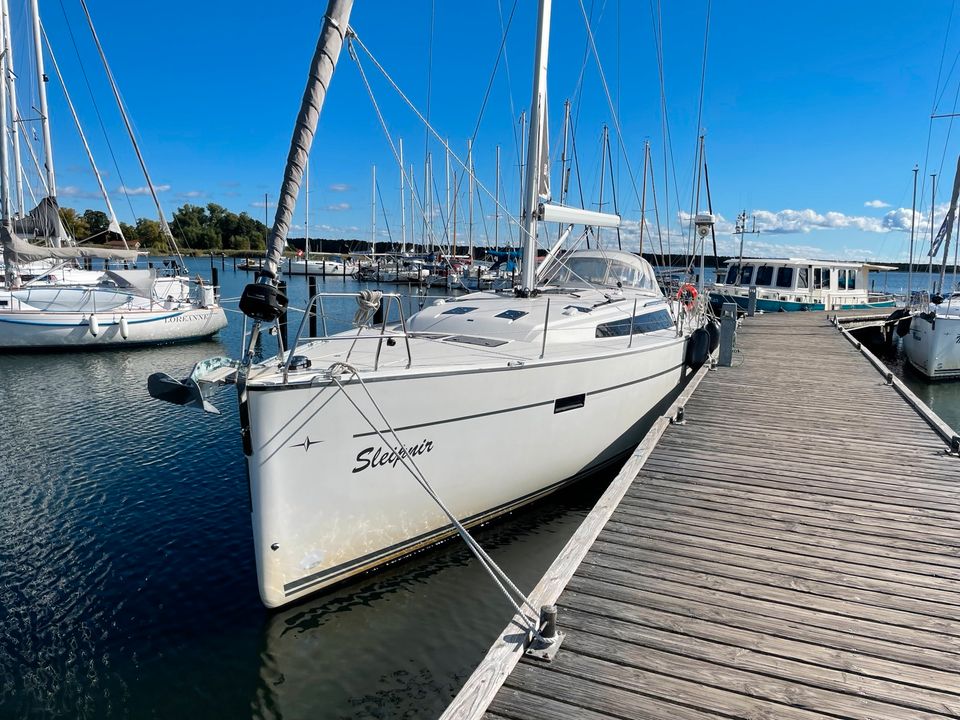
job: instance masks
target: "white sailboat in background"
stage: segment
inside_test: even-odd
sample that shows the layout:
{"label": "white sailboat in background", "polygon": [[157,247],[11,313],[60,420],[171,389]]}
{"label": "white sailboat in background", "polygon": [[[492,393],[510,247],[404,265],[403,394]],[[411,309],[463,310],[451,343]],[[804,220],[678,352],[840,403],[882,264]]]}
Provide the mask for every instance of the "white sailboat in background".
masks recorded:
{"label": "white sailboat in background", "polygon": [[[2,0],[4,31],[0,37],[0,70],[7,81],[0,93],[0,235],[3,247],[5,289],[0,291],[0,349],[84,348],[147,344],[196,339],[209,336],[227,325],[225,314],[217,299],[217,288],[174,272],[164,278],[154,269],[129,269],[139,254],[134,250],[86,248],[77,244],[64,230],[57,201],[44,74],[43,36],[36,0],[30,1],[45,156],[45,198],[26,216],[22,211],[21,170],[17,151],[14,157],[18,191],[18,214],[11,208],[8,142],[8,99],[13,99],[12,76],[7,0]],[[179,256],[112,74],[85,3],[81,0],[98,52],[157,209],[162,230]],[[73,105],[64,85],[65,97],[109,210],[111,230],[123,235]],[[73,261],[94,258],[123,261],[126,267],[99,273],[74,266]],[[58,78],[63,79],[48,42],[48,48]],[[38,276],[24,281],[24,268]],[[13,119],[20,118],[14,105]],[[39,243],[27,242],[26,236]]]}
{"label": "white sailboat in background", "polygon": [[[929,380],[960,378],[960,287],[945,288],[947,263],[960,196],[960,157],[958,164],[950,205],[939,232],[931,244],[928,257],[934,258],[942,246],[943,252],[938,281],[935,285],[928,304],[911,317],[909,330],[902,340],[904,352],[910,365]],[[954,268],[954,282],[956,282],[956,268]]]}
{"label": "white sailboat in background", "polygon": [[[632,253],[599,249],[569,253],[536,271],[537,232],[541,223],[561,222],[568,233],[575,224],[615,227],[619,216],[554,205],[541,192],[549,173],[546,143],[541,141],[546,115],[545,97],[551,2],[540,1],[522,229],[525,240],[521,284],[517,291],[477,293],[439,301],[405,320],[398,296],[363,293],[354,330],[327,337],[295,340],[281,356],[259,364],[251,362],[265,324],[275,323],[286,302],[274,281],[317,119],[349,23],[350,0],[330,1],[290,152],[261,282],[247,286],[240,306],[254,321],[243,361],[205,360],[182,385],[163,373],[150,377],[151,394],[165,400],[209,408],[207,393],[235,366],[245,453],[248,461],[259,590],[266,606],[279,606],[454,533],[448,518],[418,485],[417,477],[426,478],[454,515],[466,524],[478,523],[529,502],[603,466],[619,462],[640,442],[645,419],[683,380],[689,364],[703,363],[708,355],[701,328],[697,354],[688,350],[689,335],[701,316],[671,306],[658,287],[652,266]],[[493,448],[503,471],[491,473],[484,459]],[[369,322],[378,310],[386,317],[376,327]]]}

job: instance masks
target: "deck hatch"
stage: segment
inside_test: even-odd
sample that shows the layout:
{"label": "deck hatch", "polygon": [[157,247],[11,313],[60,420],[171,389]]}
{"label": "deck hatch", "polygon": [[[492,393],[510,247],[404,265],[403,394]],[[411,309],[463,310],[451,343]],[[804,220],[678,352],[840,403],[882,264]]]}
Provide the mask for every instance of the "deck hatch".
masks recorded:
{"label": "deck hatch", "polygon": [[452,342],[487,347],[498,347],[507,343],[507,341],[480,337],[459,335],[445,338],[445,342]]}
{"label": "deck hatch", "polygon": [[509,309],[498,314],[494,317],[501,318],[513,321],[528,314],[527,312],[513,309]]}
{"label": "deck hatch", "polygon": [[554,406],[554,413],[556,414],[581,408],[585,406],[585,393],[580,394],[557,399]]}
{"label": "deck hatch", "polygon": [[466,314],[472,312],[478,308],[471,306],[458,306],[445,310],[440,314],[461,315]]}

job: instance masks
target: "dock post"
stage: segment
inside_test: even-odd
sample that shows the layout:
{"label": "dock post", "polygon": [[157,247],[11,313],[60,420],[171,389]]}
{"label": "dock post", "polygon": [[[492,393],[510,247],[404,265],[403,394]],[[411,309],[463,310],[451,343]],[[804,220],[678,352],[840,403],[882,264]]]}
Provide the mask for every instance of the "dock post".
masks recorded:
{"label": "dock post", "polygon": [[747,316],[752,317],[755,315],[757,302],[757,287],[752,285],[749,289]]}
{"label": "dock post", "polygon": [[718,365],[728,367],[732,365],[733,352],[736,339],[737,311],[737,305],[734,303],[724,303],[722,307],[720,341]]}
{"label": "dock post", "polygon": [[215,296],[219,294],[217,290],[219,287],[219,270],[215,267],[211,269],[211,283],[214,289]]}
{"label": "dock post", "polygon": [[309,301],[308,311],[309,333],[309,337],[317,337],[317,320],[316,305],[313,300],[317,293],[317,281],[315,275],[308,275],[308,289]]}

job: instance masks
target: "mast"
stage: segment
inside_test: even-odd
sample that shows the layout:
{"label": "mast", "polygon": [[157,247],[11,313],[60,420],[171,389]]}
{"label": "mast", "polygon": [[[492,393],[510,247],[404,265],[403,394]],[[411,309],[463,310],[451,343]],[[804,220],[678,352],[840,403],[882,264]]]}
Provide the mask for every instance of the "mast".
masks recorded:
{"label": "mast", "polygon": [[6,82],[10,105],[9,110],[13,151],[13,163],[16,182],[16,190],[17,212],[18,216],[23,217],[25,212],[19,131],[21,120],[18,110],[16,91],[13,50],[11,40],[9,5],[8,0],[2,0],[3,34],[3,42],[5,49],[5,57],[7,62],[6,75]]}
{"label": "mast", "polygon": [[[0,139],[0,222],[5,231],[4,236],[12,232],[10,197],[9,189],[10,183],[9,173],[7,131],[8,112],[6,92],[0,91]],[[0,72],[7,73],[9,56],[7,52],[6,38],[8,34],[4,33],[0,37]],[[13,268],[7,261],[7,273],[8,287],[11,287],[10,281]]]}
{"label": "mast", "polygon": [[400,209],[401,213],[400,217],[401,225],[401,255],[406,252],[406,228],[405,205],[405,183],[404,176],[403,139],[399,137],[399,155],[400,183]]}
{"label": "mast", "polygon": [[[928,281],[932,286],[933,270],[932,272],[935,237],[935,227],[934,223],[936,188],[936,181],[937,173],[931,174],[932,181],[931,202],[930,227],[930,248],[929,258]],[[931,291],[934,289],[931,286]]]}
{"label": "mast", "polygon": [[910,247],[908,271],[907,300],[908,309],[912,300],[912,283],[915,236],[916,214],[916,200],[918,173],[919,167],[916,163],[913,172],[913,192],[911,222]]}
{"label": "mast", "polygon": [[549,45],[549,33],[551,6],[551,0],[539,0],[537,39],[531,106],[530,131],[528,137],[527,158],[522,219],[522,237],[524,244],[520,285],[520,294],[528,294],[535,289],[537,215],[539,203],[538,193],[540,176],[543,171],[542,163],[546,160],[541,155],[542,148],[541,134],[546,122],[546,88]]}
{"label": "mast", "polygon": [[411,252],[416,253],[415,230],[415,209],[416,205],[415,200],[415,191],[414,168],[412,163],[409,167],[409,184],[410,206],[410,230]]}
{"label": "mast", "polygon": [[447,248],[446,252],[449,254],[454,254],[450,249],[450,220],[451,216],[450,175],[451,169],[450,162],[449,139],[445,144],[446,166],[445,189],[445,208],[444,237]]}
{"label": "mast", "polygon": [[[602,128],[601,159],[598,211],[603,213],[603,201],[604,181],[606,169],[606,161],[607,155],[606,150],[608,139],[608,127],[605,123]],[[601,227],[596,228],[596,241],[598,250],[601,246]]]}
{"label": "mast", "polygon": [[377,194],[376,181],[376,166],[373,164],[371,175],[372,175],[371,190],[371,253],[374,257],[376,253],[376,198]]}
{"label": "mast", "polygon": [[432,212],[432,154],[427,152],[424,164],[424,186],[422,236],[428,247],[427,252],[433,253]]}
{"label": "mast", "polygon": [[947,227],[945,237],[943,241],[944,248],[942,260],[940,268],[937,292],[943,294],[946,268],[949,257],[949,250],[951,239],[952,230],[956,215],[958,203],[960,199],[960,157],[958,157],[957,171],[956,175],[946,222]]}
{"label": "mast", "polygon": [[468,235],[469,257],[471,264],[473,261],[474,252],[473,247],[473,221],[474,187],[474,173],[472,155],[472,141],[468,139],[467,158],[468,186]]}
{"label": "mast", "polygon": [[499,213],[500,201],[500,145],[496,144],[495,176],[495,221],[494,225],[495,245],[495,249],[499,251],[499,221],[500,217]]}
{"label": "mast", "polygon": [[[46,182],[49,196],[55,200],[57,196],[53,159],[46,90],[47,77],[44,71],[41,30],[38,5],[38,0],[30,0],[36,67],[38,78],[39,109],[45,159]],[[61,245],[59,236],[54,239],[54,245],[58,247]]]}
{"label": "mast", "polygon": [[644,157],[641,200],[641,217],[640,226],[639,253],[642,258],[643,253],[645,220],[645,207],[647,182],[646,184],[648,162],[650,149],[649,145],[649,141],[645,141],[644,150]]}

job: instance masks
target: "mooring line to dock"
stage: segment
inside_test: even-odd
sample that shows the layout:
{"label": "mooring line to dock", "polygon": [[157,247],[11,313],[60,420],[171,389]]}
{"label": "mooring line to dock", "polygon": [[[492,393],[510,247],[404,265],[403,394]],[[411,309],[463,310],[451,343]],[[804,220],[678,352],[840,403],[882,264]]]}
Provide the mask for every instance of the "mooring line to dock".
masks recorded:
{"label": "mooring line to dock", "polygon": [[[685,388],[663,415],[658,418],[597,503],[567,543],[527,598],[535,606],[554,605],[605,525],[652,453],[664,432],[679,417],[683,417],[683,408],[713,366],[709,360],[690,380]],[[523,655],[527,645],[527,638],[512,632],[513,627],[523,622],[519,613],[510,622],[440,718],[440,720],[480,720],[492,700]]]}
{"label": "mooring line to dock", "polygon": [[[539,623],[540,611],[485,551],[446,505],[433,488],[411,455],[401,452],[404,446],[397,433],[370,392],[357,369],[348,363],[338,362],[330,367],[331,379],[385,445],[391,447],[390,443],[377,426],[347,393],[345,387],[336,373],[340,370],[356,378],[371,403],[394,439],[399,449],[397,453],[399,461],[438,506],[499,588],[515,611],[514,618],[518,625],[531,640],[535,638],[542,640],[549,646],[550,640],[542,636]],[[523,612],[521,604],[533,611],[533,618]]]}
{"label": "mooring line to dock", "polygon": [[849,330],[843,327],[837,316],[833,316],[830,321],[838,330],[874,367],[885,379],[887,384],[894,388],[914,411],[943,439],[949,448],[948,453],[960,456],[960,434],[948,424],[934,411],[908,388],[874,353],[870,351],[862,341],[856,339]]}

